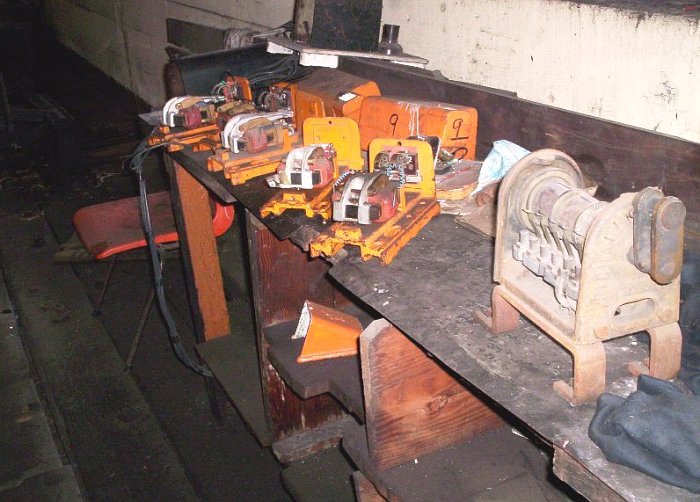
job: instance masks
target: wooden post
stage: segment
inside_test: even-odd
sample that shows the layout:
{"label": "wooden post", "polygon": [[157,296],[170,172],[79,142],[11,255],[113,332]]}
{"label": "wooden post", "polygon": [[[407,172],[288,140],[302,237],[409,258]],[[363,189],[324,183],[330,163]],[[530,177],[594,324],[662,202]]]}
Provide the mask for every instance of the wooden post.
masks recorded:
{"label": "wooden post", "polygon": [[[166,156],[166,163],[171,183],[171,195],[185,272],[185,278],[196,340],[200,343],[229,334],[230,330],[228,311],[224,295],[223,282],[213,225],[208,191],[191,175],[181,166]],[[211,409],[214,415],[221,420],[224,416],[227,400],[223,390],[213,378],[206,378],[205,383]]]}
{"label": "wooden post", "polygon": [[273,325],[298,318],[305,300],[309,299],[331,307],[348,301],[335,287],[326,274],[330,265],[321,260],[310,259],[307,254],[288,240],[278,240],[268,228],[248,211],[246,220],[251,268],[251,277],[254,300],[264,403],[269,427],[275,441],[294,434],[312,430],[321,425],[339,418],[343,414],[340,406],[329,394],[303,400],[288,387],[270,362],[268,356],[269,345],[265,337],[265,329]]}
{"label": "wooden post", "polygon": [[185,268],[189,297],[197,340],[199,343],[230,334],[229,317],[224,294],[222,276],[213,225],[208,191],[191,175],[177,163],[168,161],[171,172],[171,194],[179,237],[179,241]]}

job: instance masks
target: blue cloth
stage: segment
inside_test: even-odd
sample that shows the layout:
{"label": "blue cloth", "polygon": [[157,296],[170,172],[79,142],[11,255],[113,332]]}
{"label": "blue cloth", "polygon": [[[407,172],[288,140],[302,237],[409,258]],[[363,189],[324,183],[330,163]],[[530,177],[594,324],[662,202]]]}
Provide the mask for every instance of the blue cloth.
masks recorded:
{"label": "blue cloth", "polygon": [[681,276],[681,297],[683,301],[681,305],[679,323],[683,337],[681,367],[679,378],[693,394],[700,395],[700,257],[686,253]]}
{"label": "blue cloth", "polygon": [[489,184],[502,179],[505,175],[516,162],[531,152],[514,143],[507,140],[498,140],[493,143],[493,147],[484,161],[480,170],[477,187],[474,191],[475,194]]}
{"label": "blue cloth", "polygon": [[685,489],[694,493],[700,493],[700,396],[686,394],[670,382],[643,375],[639,377],[637,390],[625,399],[611,394],[602,394],[598,401],[596,412],[589,426],[589,436],[601,449],[609,461],[628,466],[662,481]]}

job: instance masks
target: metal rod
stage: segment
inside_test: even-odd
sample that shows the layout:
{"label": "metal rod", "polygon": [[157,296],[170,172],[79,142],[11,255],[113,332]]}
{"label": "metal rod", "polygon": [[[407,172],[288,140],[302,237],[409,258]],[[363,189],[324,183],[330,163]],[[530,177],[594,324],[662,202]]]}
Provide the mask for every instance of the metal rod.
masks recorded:
{"label": "metal rod", "polygon": [[154,288],[150,288],[137,328],[136,332],[132,341],[129,353],[127,357],[124,369],[124,373],[130,373],[133,367],[134,360],[145,326],[147,320],[153,305],[155,289]]}
{"label": "metal rod", "polygon": [[119,254],[114,254],[110,259],[109,267],[105,278],[103,286],[93,311],[93,316],[97,317],[101,314],[101,310],[104,300],[108,286],[110,282],[113,271],[118,255]]}

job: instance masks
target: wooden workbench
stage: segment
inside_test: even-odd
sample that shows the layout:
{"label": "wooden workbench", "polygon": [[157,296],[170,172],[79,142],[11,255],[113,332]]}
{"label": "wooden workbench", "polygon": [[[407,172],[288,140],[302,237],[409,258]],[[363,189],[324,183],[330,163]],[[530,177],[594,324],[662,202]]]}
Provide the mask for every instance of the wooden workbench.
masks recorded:
{"label": "wooden workbench", "polygon": [[[245,381],[221,354],[227,348],[218,340],[229,332],[213,232],[208,227],[207,191],[226,202],[238,201],[248,211],[247,226],[258,335],[258,366],[263,397],[262,413],[268,425],[267,435],[259,433],[262,443],[292,441],[301,433],[308,433],[310,445],[334,441],[342,431],[337,426],[344,414],[343,407],[320,387],[313,393],[303,383],[304,375],[285,375],[296,382],[289,386],[271,364],[270,354],[278,365],[285,349],[271,348],[271,341],[280,340],[279,327],[294,320],[306,298],[332,305],[361,304],[371,316],[385,318],[452,373],[453,377],[497,408],[504,417],[517,420],[554,449],[554,473],[589,499],[650,500],[692,500],[692,495],[627,468],[606,462],[598,448],[588,439],[587,428],[595,408],[593,404],[572,407],[552,391],[552,381],[571,377],[571,360],[567,352],[523,319],[519,331],[501,336],[492,335],[474,320],[474,311],[489,306],[493,242],[455,224],[450,216],[439,216],[405,247],[390,266],[383,266],[376,261],[362,262],[352,250],[333,263],[308,259],[304,251],[309,241],[325,224],[319,220],[309,220],[293,211],[260,221],[258,209],[273,193],[259,177],[240,187],[232,187],[222,175],[206,171],[206,154],[171,153],[170,169],[177,220],[181,233],[197,334],[204,343],[199,351],[222,380]],[[643,359],[647,349],[641,341],[627,337],[606,343],[608,358],[608,390],[624,396],[635,388],[635,382],[625,371],[626,362]],[[665,150],[684,151],[681,165],[673,171],[680,181],[689,175],[685,163],[700,159],[700,150],[678,140],[659,139]],[[648,133],[634,130],[615,136],[625,139],[613,149],[632,148],[624,142],[648,141]],[[363,422],[356,394],[344,391],[354,403],[348,407]],[[560,133],[554,143],[566,141],[568,133]],[[594,149],[598,160],[608,147]],[[546,117],[564,112],[543,112]],[[515,99],[496,94],[498,100]],[[559,146],[550,141],[539,146]],[[470,94],[489,91],[469,89]],[[377,486],[384,481],[370,479]]]}

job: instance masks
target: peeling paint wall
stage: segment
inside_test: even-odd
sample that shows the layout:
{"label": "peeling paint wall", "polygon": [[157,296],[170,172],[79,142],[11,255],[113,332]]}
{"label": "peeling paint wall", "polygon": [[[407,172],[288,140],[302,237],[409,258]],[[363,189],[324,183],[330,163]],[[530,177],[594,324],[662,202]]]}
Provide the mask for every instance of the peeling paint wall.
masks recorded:
{"label": "peeling paint wall", "polygon": [[222,29],[244,27],[263,28],[280,25],[292,18],[293,0],[45,0],[47,14],[61,42],[154,106],[162,105],[165,98],[163,70],[168,58],[163,48],[167,45],[166,18],[173,18]]}
{"label": "peeling paint wall", "polygon": [[425,57],[430,60],[429,68],[441,70],[447,78],[513,91],[522,98],[700,142],[700,99],[696,96],[700,85],[700,35],[697,18],[657,14],[643,15],[630,11],[564,1],[540,0],[444,0],[432,2],[430,9],[423,0],[384,0],[383,22],[401,25],[399,41],[407,52]]}
{"label": "peeling paint wall", "polygon": [[[700,35],[697,18],[661,14],[641,15],[635,12],[560,0],[384,0],[383,22],[401,25],[400,41],[406,52],[430,59],[429,69],[439,69],[448,78],[516,92],[522,98],[700,142],[700,100],[694,95],[700,87]],[[165,63],[165,19],[169,17],[218,28],[276,26],[292,18],[294,0],[45,0],[48,12],[61,41],[152,104],[162,104],[164,97],[162,68]]]}

